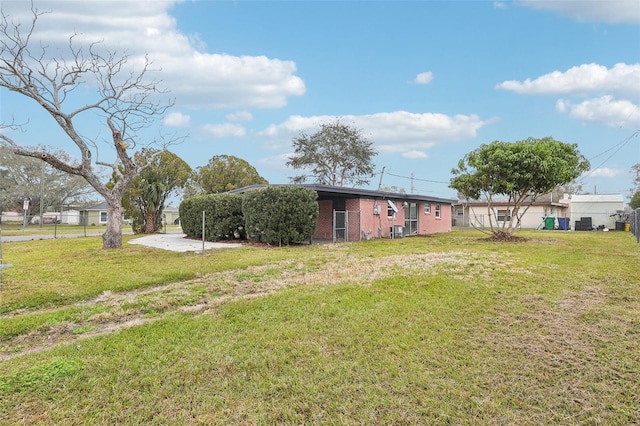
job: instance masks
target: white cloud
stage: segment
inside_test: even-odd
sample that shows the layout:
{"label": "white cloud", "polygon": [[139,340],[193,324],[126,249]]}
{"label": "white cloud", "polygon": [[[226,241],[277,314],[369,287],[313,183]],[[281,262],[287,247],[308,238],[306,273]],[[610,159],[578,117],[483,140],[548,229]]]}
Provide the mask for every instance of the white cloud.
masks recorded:
{"label": "white cloud", "polygon": [[303,131],[314,132],[321,123],[333,122],[337,119],[346,124],[363,130],[364,136],[373,141],[378,151],[383,152],[412,153],[430,148],[437,144],[442,143],[476,137],[478,130],[490,122],[481,120],[477,115],[456,115],[452,116],[436,113],[412,113],[404,111],[390,112],[356,116],[313,116],[309,117],[293,116],[281,124],[268,126],[260,135],[283,141],[283,146],[289,145],[292,137]]}
{"label": "white cloud", "polygon": [[282,172],[285,171],[291,172],[292,169],[286,165],[287,162],[293,154],[293,152],[277,155],[268,157],[260,159],[257,162],[260,166],[261,169],[265,169]]}
{"label": "white cloud", "polygon": [[577,94],[600,93],[604,91],[632,95],[640,95],[640,63],[632,64],[618,63],[609,69],[602,65],[592,63],[573,67],[564,72],[554,71],[532,80],[528,78],[523,81],[512,80],[499,83],[495,88],[513,91],[519,94]]}
{"label": "white cloud", "polygon": [[235,113],[231,113],[226,115],[226,117],[228,121],[237,122],[242,122],[251,121],[253,120],[253,116],[250,112],[246,111],[236,111]]}
{"label": "white cloud", "polygon": [[242,126],[236,124],[230,123],[225,123],[223,124],[206,124],[201,127],[202,131],[209,136],[218,138],[229,137],[242,137],[246,135],[246,129]]}
{"label": "white cloud", "polygon": [[[142,65],[145,53],[153,63],[152,67],[160,72],[149,73],[149,77],[162,80],[160,86],[171,89],[170,97],[175,97],[177,105],[195,108],[236,108],[240,107],[277,108],[285,106],[289,97],[303,95],[306,89],[303,80],[296,75],[296,66],[293,61],[257,56],[236,56],[220,53],[209,53],[202,51],[202,43],[197,36],[184,34],[179,31],[175,19],[167,12],[177,1],[85,1],[54,2],[41,0],[35,2],[35,6],[42,11],[52,12],[40,17],[33,40],[35,46],[41,40],[54,51],[60,47],[63,51],[70,36],[76,32],[75,42],[89,43],[102,40],[102,46],[129,54],[129,65]],[[29,21],[29,2],[3,2],[3,12],[25,24]]]}
{"label": "white cloud", "polygon": [[426,72],[418,73],[414,80],[414,83],[419,84],[426,84],[430,83],[433,79],[433,73],[430,71]]}
{"label": "white cloud", "polygon": [[190,122],[190,116],[183,114],[179,112],[173,112],[168,114],[164,117],[163,121],[163,125],[170,127],[185,127],[189,126]]}
{"label": "white cloud", "polygon": [[590,172],[589,175],[590,177],[613,178],[620,176],[621,176],[627,173],[626,171],[618,169],[602,168],[597,168]]}
{"label": "white cloud", "polygon": [[493,2],[494,8],[499,9],[506,9],[506,7],[507,7],[505,3],[501,1],[495,1]]}
{"label": "white cloud", "polygon": [[627,100],[616,100],[611,96],[603,96],[599,98],[589,99],[582,102],[575,104],[567,100],[561,99],[556,102],[556,111],[563,113],[567,113],[573,118],[586,122],[604,123],[611,126],[637,128],[640,124],[640,107]]}
{"label": "white cloud", "polygon": [[421,151],[413,150],[405,152],[402,153],[402,157],[409,159],[424,159],[429,158],[427,154]]}
{"label": "white cloud", "polygon": [[583,1],[551,0],[521,0],[514,3],[540,10],[549,10],[574,19],[581,22],[631,23],[634,24],[640,23],[640,7],[637,0],[587,0]]}

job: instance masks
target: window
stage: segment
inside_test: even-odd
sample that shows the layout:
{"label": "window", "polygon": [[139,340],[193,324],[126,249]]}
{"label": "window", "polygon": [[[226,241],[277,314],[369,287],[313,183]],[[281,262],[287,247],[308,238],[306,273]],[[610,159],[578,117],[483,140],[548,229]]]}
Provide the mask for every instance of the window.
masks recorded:
{"label": "window", "polygon": [[462,208],[458,208],[456,211],[456,215],[459,217],[463,217],[464,215],[464,210]]}
{"label": "window", "polygon": [[507,222],[511,220],[510,213],[510,211],[508,210],[498,210],[497,213],[497,221],[500,222]]}
{"label": "window", "polygon": [[101,211],[100,214],[100,223],[107,223],[107,212],[105,211]]}
{"label": "window", "polygon": [[436,204],[435,207],[435,218],[438,219],[441,217],[441,204]]}
{"label": "window", "polygon": [[396,205],[393,201],[389,200],[387,200],[388,209],[387,210],[387,216],[389,217],[393,217],[398,211],[398,209]]}
{"label": "window", "polygon": [[426,214],[430,214],[431,212],[431,204],[429,203],[425,203],[424,209],[424,213]]}

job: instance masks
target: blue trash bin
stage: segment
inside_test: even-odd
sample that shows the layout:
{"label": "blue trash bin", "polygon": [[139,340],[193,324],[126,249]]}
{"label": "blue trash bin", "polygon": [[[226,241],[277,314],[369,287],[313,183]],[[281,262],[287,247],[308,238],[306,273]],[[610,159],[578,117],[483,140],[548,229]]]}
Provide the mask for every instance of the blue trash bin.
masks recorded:
{"label": "blue trash bin", "polygon": [[561,230],[569,230],[569,228],[570,218],[557,218],[560,231]]}

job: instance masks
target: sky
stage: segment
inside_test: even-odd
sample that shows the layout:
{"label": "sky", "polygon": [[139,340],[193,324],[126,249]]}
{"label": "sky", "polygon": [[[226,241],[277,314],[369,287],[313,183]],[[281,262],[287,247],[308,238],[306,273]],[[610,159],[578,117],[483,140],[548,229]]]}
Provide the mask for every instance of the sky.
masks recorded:
{"label": "sky", "polygon": [[[632,185],[631,166],[640,162],[640,0],[615,1],[539,0],[495,1],[120,1],[34,1],[39,10],[49,12],[40,18],[33,38],[54,51],[62,50],[73,33],[78,44],[99,41],[104,47],[129,55],[128,64],[139,67],[145,54],[153,64],[150,75],[175,103],[150,130],[182,140],[169,148],[194,168],[205,165],[215,155],[232,155],[248,161],[270,183],[288,183],[290,177],[306,172],[287,168],[286,161],[293,152],[292,139],[302,132],[313,133],[320,124],[338,120],[359,129],[378,153],[373,159],[376,171],[366,189],[395,187],[411,193],[456,199],[456,192],[448,187],[452,169],[465,154],[495,140],[514,141],[548,136],[577,146],[593,167],[577,181],[587,193],[623,193],[627,198]],[[0,93],[1,120],[25,123],[21,131],[1,130],[23,145],[53,145],[79,156],[78,151],[39,106],[3,89]],[[111,155],[104,118],[84,121],[83,134],[100,145],[101,160]],[[15,22],[28,23],[29,1],[3,0],[1,10]],[[89,86],[69,97],[73,107],[96,98]]]}

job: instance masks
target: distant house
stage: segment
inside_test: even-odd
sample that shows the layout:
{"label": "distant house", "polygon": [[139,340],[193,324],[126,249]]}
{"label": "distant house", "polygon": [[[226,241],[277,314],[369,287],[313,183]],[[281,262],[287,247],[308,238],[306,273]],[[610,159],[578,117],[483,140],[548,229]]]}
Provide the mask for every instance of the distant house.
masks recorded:
{"label": "distant house", "polygon": [[163,212],[164,218],[164,223],[168,225],[178,225],[179,223],[179,212],[178,208],[169,205],[164,208]]}
{"label": "distant house", "polygon": [[5,222],[15,222],[20,223],[24,221],[24,217],[23,214],[21,214],[15,211],[10,211],[6,212],[2,212],[0,216],[0,223]]}
{"label": "distant house", "polygon": [[590,218],[589,221],[593,227],[603,226],[610,229],[615,229],[615,224],[618,214],[624,210],[624,198],[622,194],[575,194],[571,196],[570,207],[570,220],[571,226],[577,229],[576,222],[582,222],[584,218]]}
{"label": "distant house", "polygon": [[80,217],[80,211],[71,209],[72,210],[68,210],[62,211],[61,216],[61,223],[64,224],[73,225],[77,225],[81,224]]}
{"label": "distant house", "polygon": [[[399,237],[428,234],[451,231],[451,210],[454,200],[415,194],[407,194],[315,184],[303,184],[297,185],[313,190],[318,194],[319,214],[317,228],[313,240],[356,241],[361,239]],[[229,191],[233,193],[243,193],[249,190],[267,186],[265,185],[253,185]]]}
{"label": "distant house", "polygon": [[[522,217],[520,225],[520,228],[530,228],[535,229],[543,227],[545,217],[564,218],[569,217],[570,202],[567,197],[554,200],[553,196],[550,194],[541,197],[530,205]],[[490,227],[489,216],[488,203],[483,201],[470,200],[466,202],[458,201],[454,206],[453,218],[456,226],[470,226],[478,228]],[[504,222],[508,222],[513,212],[513,202],[510,206],[506,201],[499,200],[491,203],[496,213],[492,219],[494,225],[501,226]]]}
{"label": "distant house", "polygon": [[[102,202],[95,205],[86,208],[80,211],[80,225],[94,226],[99,225],[107,225],[107,202]],[[129,223],[132,221],[130,219],[123,217],[123,223]]]}

